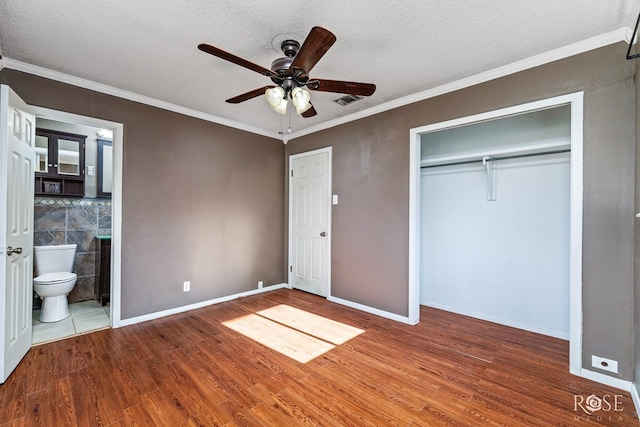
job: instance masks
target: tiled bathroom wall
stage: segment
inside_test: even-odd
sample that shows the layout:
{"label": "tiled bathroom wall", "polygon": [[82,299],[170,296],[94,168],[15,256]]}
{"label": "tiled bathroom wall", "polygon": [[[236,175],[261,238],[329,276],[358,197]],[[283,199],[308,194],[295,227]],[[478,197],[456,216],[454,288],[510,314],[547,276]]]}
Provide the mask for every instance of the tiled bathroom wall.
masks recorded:
{"label": "tiled bathroom wall", "polygon": [[77,273],[78,279],[76,285],[68,297],[70,303],[96,299],[94,284],[97,280],[96,273],[96,263],[99,262],[95,235],[111,235],[111,219],[112,211],[110,199],[75,198],[62,198],[36,197],[34,211],[34,245],[54,245],[74,243],[78,244],[73,272]]}

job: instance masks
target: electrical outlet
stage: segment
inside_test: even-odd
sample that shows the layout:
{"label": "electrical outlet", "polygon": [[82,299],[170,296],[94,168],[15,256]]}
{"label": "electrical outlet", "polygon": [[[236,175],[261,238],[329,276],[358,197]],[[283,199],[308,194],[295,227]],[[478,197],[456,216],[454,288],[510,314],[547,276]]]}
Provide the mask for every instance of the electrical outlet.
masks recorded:
{"label": "electrical outlet", "polygon": [[264,285],[263,281],[258,281],[258,289],[262,289]]}
{"label": "electrical outlet", "polygon": [[592,355],[592,367],[611,372],[618,373],[618,363],[617,361],[604,358]]}
{"label": "electrical outlet", "polygon": [[183,291],[185,292],[189,292],[190,290],[190,281],[185,281],[183,284]]}

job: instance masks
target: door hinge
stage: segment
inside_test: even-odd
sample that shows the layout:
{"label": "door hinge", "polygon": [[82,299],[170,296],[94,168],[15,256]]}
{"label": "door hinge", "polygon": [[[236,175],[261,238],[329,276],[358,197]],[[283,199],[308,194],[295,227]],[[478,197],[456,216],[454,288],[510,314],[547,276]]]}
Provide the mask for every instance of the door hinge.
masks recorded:
{"label": "door hinge", "polygon": [[292,272],[293,271],[293,267],[291,265],[289,271]]}
{"label": "door hinge", "polygon": [[291,170],[290,173],[291,173],[291,177],[293,177],[293,170]]}

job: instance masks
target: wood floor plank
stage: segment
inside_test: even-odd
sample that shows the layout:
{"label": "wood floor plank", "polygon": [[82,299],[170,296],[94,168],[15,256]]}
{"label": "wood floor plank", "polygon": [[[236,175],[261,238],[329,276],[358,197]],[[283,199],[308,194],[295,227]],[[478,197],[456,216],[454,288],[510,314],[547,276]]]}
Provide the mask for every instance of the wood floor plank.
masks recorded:
{"label": "wood floor plank", "polygon": [[[403,402],[416,411],[421,411],[425,404],[425,396],[432,394],[438,389],[433,383],[422,382],[415,376],[407,374],[401,370],[385,364],[386,372],[381,363],[374,357],[363,357],[356,360],[350,360],[347,358],[343,357],[337,359],[331,364],[327,365],[326,370],[333,373],[338,377],[344,375],[353,376],[353,378],[366,384],[373,378],[373,384],[369,384],[389,399]],[[378,382],[381,379],[385,380],[382,388]]]}
{"label": "wood floor plank", "polygon": [[27,368],[27,363],[23,362],[6,381],[3,385],[0,385],[0,425],[6,424],[16,419],[21,419],[24,417],[26,410],[27,384],[29,376],[29,371]]}
{"label": "wood floor plank", "polygon": [[340,384],[340,388],[335,390],[344,398],[356,401],[361,411],[369,414],[374,413],[383,421],[384,425],[404,425],[409,420],[418,416],[423,406],[422,401],[419,405],[420,409],[416,410],[397,398],[395,389],[387,388],[384,378],[377,380],[366,372],[357,372],[345,370],[335,370],[330,367],[321,371],[327,383]]}
{"label": "wood floor plank", "polygon": [[186,419],[191,418],[186,415],[186,409],[181,406],[180,401],[169,395],[162,390],[159,389],[143,396],[141,402],[124,410],[125,417],[124,421],[124,425],[133,426],[177,426],[183,423]]}
{"label": "wood floor plank", "polygon": [[249,410],[254,416],[258,420],[263,424],[268,426],[277,425],[293,425],[300,424],[313,426],[319,423],[308,416],[305,410],[294,405],[290,405],[284,402],[281,397],[281,392],[277,393],[273,393],[261,384],[256,384],[248,390],[260,403]]}
{"label": "wood floor plank", "polygon": [[74,405],[76,411],[77,425],[107,425],[122,418],[127,406],[123,403],[121,390],[115,386],[115,382],[112,382],[108,374],[104,375],[106,371],[99,372],[85,368],[81,370],[73,372],[69,376],[72,387],[72,393]]}
{"label": "wood floor plank", "polygon": [[355,427],[368,426],[374,425],[371,420],[364,418],[357,414],[346,405],[343,405],[331,395],[326,393],[321,389],[316,387],[301,387],[301,383],[299,379],[295,379],[284,373],[280,373],[273,376],[270,382],[265,384],[273,393],[295,393],[296,397],[312,404],[316,410],[321,412],[333,422],[324,425],[335,425]]}
{"label": "wood floor plank", "polygon": [[[114,330],[107,330],[33,347],[6,383],[0,386],[0,427],[49,426],[297,426],[481,426],[640,426],[630,394],[568,373],[568,342],[422,306],[420,323],[412,327],[336,304],[304,292],[282,289]],[[297,331],[331,343],[331,349],[302,364],[279,352],[277,340],[269,340],[267,327],[261,344],[225,326],[223,322],[252,314]],[[621,410],[615,413],[600,411],[589,419],[574,399],[590,396],[617,396]],[[344,334],[354,328],[365,332],[351,336]],[[314,331],[316,320],[321,328]]]}
{"label": "wood floor plank", "polygon": [[196,354],[203,363],[214,361],[209,368],[228,397],[240,403],[244,407],[248,409],[259,403],[252,398],[245,390],[254,384],[260,382],[262,378],[255,372],[253,372],[249,369],[245,369],[233,360],[234,356],[232,347],[228,347],[222,344],[212,348],[202,347],[202,353]]}
{"label": "wood floor plank", "polygon": [[205,412],[204,409],[212,405],[216,405],[228,399],[228,395],[220,385],[218,379],[202,364],[198,358],[191,357],[192,355],[177,352],[179,353],[175,355],[176,361],[165,366],[165,370],[174,372],[173,378],[179,378],[183,385],[190,390],[184,395],[189,401],[189,407],[196,407],[196,413],[200,413]]}
{"label": "wood floor plank", "polygon": [[216,406],[216,409],[232,420],[225,425],[241,426],[245,427],[264,426],[253,415],[249,413],[247,409],[233,399],[229,399]]}
{"label": "wood floor plank", "polygon": [[69,378],[65,377],[64,379],[53,382],[48,389],[29,395],[27,399],[28,425],[33,426],[41,426],[62,427],[72,425],[77,425],[75,405],[73,400]]}
{"label": "wood floor plank", "polygon": [[360,393],[353,394],[340,383],[333,382],[318,374],[315,374],[304,378],[301,382],[302,387],[316,390],[323,401],[328,401],[334,409],[340,412],[342,417],[348,418],[367,426],[374,426],[385,425],[384,419],[380,417],[376,411],[371,412],[364,408],[358,397]]}

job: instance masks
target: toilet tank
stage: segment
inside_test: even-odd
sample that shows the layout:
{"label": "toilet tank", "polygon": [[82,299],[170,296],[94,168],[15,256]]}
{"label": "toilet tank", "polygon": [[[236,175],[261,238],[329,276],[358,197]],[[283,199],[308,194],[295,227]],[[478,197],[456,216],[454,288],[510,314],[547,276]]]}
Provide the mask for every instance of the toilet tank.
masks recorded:
{"label": "toilet tank", "polygon": [[75,258],[75,253],[77,248],[77,244],[69,244],[65,245],[41,246],[34,246],[34,253],[36,266],[38,275],[57,272],[72,272]]}

